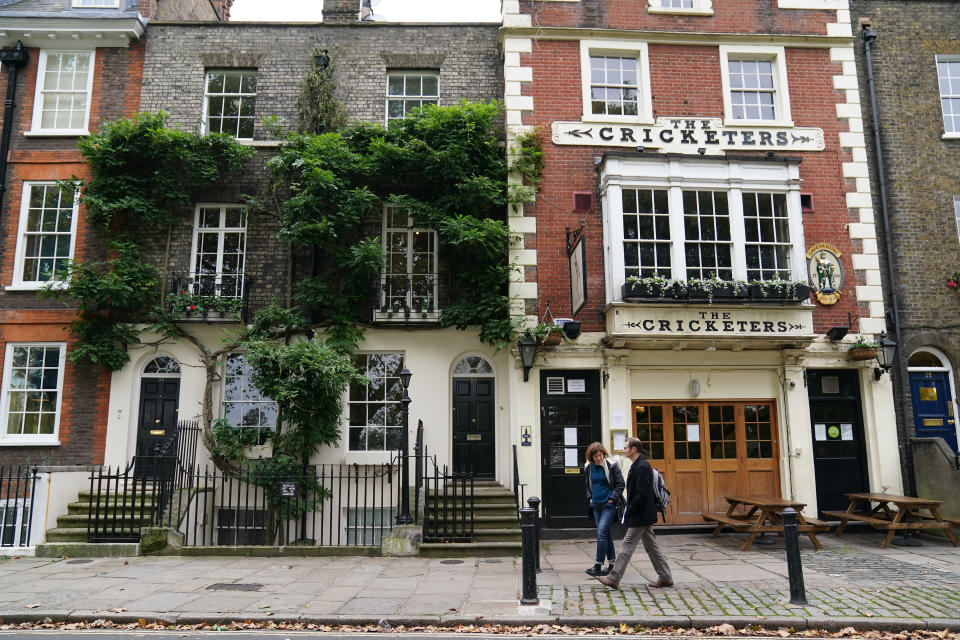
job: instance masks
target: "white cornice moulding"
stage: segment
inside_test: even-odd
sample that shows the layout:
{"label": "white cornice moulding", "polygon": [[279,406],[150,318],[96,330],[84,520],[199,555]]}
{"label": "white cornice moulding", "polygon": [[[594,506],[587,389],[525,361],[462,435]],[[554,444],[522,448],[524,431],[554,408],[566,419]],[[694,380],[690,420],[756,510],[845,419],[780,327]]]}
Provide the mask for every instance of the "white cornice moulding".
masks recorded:
{"label": "white cornice moulding", "polygon": [[3,18],[4,26],[3,32],[0,36],[0,46],[14,46],[19,39],[25,46],[46,49],[74,49],[85,44],[94,47],[127,47],[130,42],[140,39],[145,33],[145,24],[138,18],[107,19],[19,18],[8,17]]}

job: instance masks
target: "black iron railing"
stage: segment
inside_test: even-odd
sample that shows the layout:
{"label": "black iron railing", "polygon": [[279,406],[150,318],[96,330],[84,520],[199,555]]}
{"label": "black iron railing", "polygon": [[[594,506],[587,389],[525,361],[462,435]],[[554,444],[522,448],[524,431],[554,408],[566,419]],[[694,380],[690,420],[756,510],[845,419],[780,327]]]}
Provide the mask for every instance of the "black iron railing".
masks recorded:
{"label": "black iron railing", "polygon": [[381,274],[375,284],[376,297],[373,304],[372,321],[380,323],[433,323],[439,320],[440,312],[449,302],[450,297],[448,279],[444,274],[418,274],[400,273],[398,274]]}
{"label": "black iron railing", "polygon": [[427,459],[432,468],[425,473],[424,482],[426,493],[425,513],[422,524],[424,542],[472,542],[474,533],[474,477],[472,473],[451,473],[446,465],[438,467],[435,456]]}
{"label": "black iron railing", "polygon": [[513,492],[516,506],[518,510],[526,505],[523,497],[525,483],[520,483],[519,478],[519,471],[517,451],[517,445],[512,445],[513,469]]}
{"label": "black iron railing", "polygon": [[34,510],[34,500],[39,468],[33,465],[0,466],[0,547],[27,547],[30,543]]}
{"label": "black iron railing", "polygon": [[171,272],[170,277],[170,291],[167,298],[171,313],[182,319],[211,320],[228,321],[238,319],[247,322],[250,290],[253,284],[253,279],[244,273],[222,272]]}
{"label": "black iron railing", "polygon": [[170,514],[170,523],[184,535],[184,544],[188,546],[306,545],[311,546],[376,546],[394,524],[397,506],[394,488],[399,486],[397,464],[391,463],[376,465],[311,465],[298,472],[271,475],[253,466],[235,473],[226,473],[211,467],[197,468],[192,475],[190,499],[177,501],[177,509]]}

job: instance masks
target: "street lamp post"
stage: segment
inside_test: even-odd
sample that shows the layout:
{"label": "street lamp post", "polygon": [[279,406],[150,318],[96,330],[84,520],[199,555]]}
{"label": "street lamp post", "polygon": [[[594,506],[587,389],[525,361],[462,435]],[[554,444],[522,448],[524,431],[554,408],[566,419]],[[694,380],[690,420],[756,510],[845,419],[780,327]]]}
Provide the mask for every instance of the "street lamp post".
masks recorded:
{"label": "street lamp post", "polygon": [[408,389],[412,373],[404,367],[399,374],[403,390],[401,399],[402,409],[402,425],[403,429],[402,438],[401,483],[401,497],[400,512],[397,518],[397,525],[405,525],[412,524],[413,520],[410,514],[409,495],[409,438],[408,434],[409,422],[409,407],[411,400],[408,393]]}

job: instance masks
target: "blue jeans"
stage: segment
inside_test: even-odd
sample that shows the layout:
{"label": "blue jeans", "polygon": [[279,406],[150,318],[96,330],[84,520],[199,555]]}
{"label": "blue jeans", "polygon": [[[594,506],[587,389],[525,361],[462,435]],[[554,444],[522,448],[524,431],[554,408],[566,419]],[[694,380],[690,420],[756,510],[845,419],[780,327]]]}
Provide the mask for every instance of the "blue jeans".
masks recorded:
{"label": "blue jeans", "polygon": [[610,531],[616,516],[616,508],[614,504],[608,503],[600,505],[595,505],[591,504],[597,529],[597,549],[595,562],[600,565],[606,557],[611,564],[616,560],[616,553]]}

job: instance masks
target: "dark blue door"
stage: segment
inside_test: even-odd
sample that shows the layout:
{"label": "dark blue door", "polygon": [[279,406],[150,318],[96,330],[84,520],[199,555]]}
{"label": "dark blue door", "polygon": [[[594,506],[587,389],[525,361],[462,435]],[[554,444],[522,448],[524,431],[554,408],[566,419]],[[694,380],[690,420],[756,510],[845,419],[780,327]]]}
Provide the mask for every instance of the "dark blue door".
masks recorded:
{"label": "dark blue door", "polygon": [[944,372],[913,372],[909,373],[916,437],[941,437],[956,454],[958,446],[955,418],[953,414],[952,396],[948,374]]}

